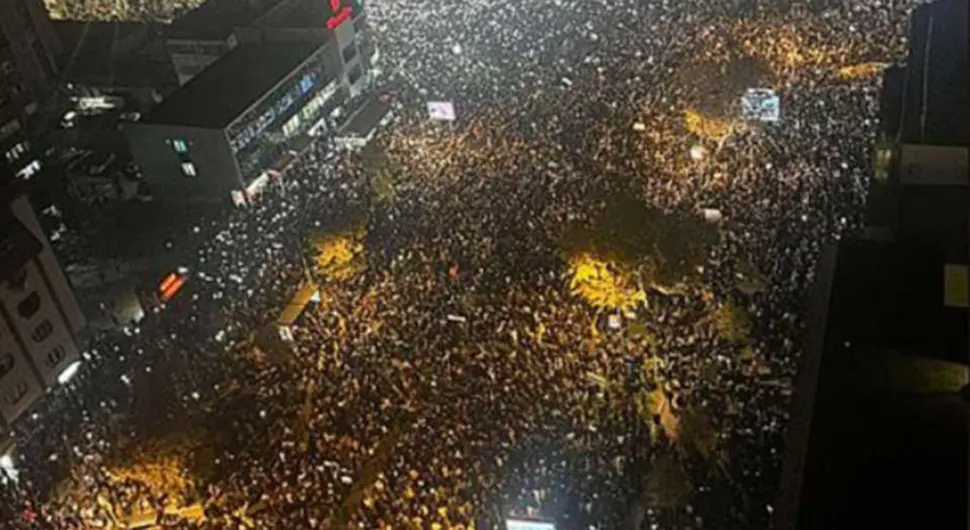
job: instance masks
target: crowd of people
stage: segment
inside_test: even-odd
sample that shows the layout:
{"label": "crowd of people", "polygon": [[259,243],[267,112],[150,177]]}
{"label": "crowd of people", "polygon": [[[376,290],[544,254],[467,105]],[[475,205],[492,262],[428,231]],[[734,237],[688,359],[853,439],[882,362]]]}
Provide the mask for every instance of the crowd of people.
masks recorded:
{"label": "crowd of people", "polygon": [[[555,520],[560,528],[649,528],[702,528],[713,522],[734,528],[769,527],[792,385],[802,338],[805,300],[822,247],[859,226],[878,126],[879,77],[839,78],[838,68],[899,57],[909,4],[862,0],[830,6],[734,4],[701,0],[590,2],[539,0],[514,4],[382,1],[366,6],[386,71],[382,90],[392,95],[397,119],[363,153],[336,153],[321,140],[254,203],[229,217],[200,220],[197,229],[211,235],[186,264],[193,277],[183,293],[124,336],[99,335],[86,354],[89,368],[20,431],[23,470],[2,514],[11,528],[107,528],[143,505],[158,511],[173,498],[109,476],[110,455],[127,439],[200,421],[215,452],[206,472],[177,502],[204,506],[203,520],[172,523],[180,528],[498,528],[510,516]],[[724,215],[704,258],[676,288],[648,288],[646,304],[621,312],[593,308],[569,289],[561,242],[564,228],[610,214],[609,197],[628,196],[669,215],[693,216],[710,207]],[[778,123],[746,124],[698,102],[698,87],[738,84],[732,74],[774,87],[783,102]],[[362,222],[365,270],[340,282],[320,276],[307,261],[307,236]],[[260,338],[285,301],[309,278],[321,283],[320,301],[299,320],[292,345]],[[743,344],[720,335],[710,316],[730,303],[751,315],[750,335]],[[683,122],[691,108],[708,119],[737,123],[717,139]],[[635,406],[640,389],[658,395],[683,429]],[[454,101],[458,119],[453,123],[430,122],[423,107],[427,100]],[[763,278],[758,289],[738,289],[740,271]],[[756,61],[759,66],[735,73],[735,61]],[[728,113],[740,94],[726,93]]]}
{"label": "crowd of people", "polygon": [[202,3],[198,0],[45,0],[45,4],[53,19],[61,20],[142,22],[157,23],[167,23]]}

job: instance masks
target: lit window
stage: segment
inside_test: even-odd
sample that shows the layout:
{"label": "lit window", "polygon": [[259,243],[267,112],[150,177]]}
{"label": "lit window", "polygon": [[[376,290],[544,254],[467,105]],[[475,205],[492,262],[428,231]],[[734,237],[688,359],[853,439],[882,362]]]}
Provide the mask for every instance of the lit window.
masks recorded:
{"label": "lit window", "polygon": [[14,163],[25,154],[26,154],[29,148],[29,142],[24,141],[15,145],[7,151],[5,155],[8,163]]}
{"label": "lit window", "polygon": [[187,153],[188,149],[187,144],[185,140],[179,139],[174,139],[173,142],[173,147],[176,152],[182,154]]}
{"label": "lit window", "polygon": [[285,123],[282,128],[285,137],[289,138],[295,134],[299,128],[301,121],[299,115],[295,115]]}
{"label": "lit window", "polygon": [[39,172],[41,168],[41,163],[37,160],[33,160],[19,171],[17,172],[17,176],[25,180],[30,178],[38,172]]}
{"label": "lit window", "polygon": [[193,177],[197,175],[195,165],[190,162],[186,162],[181,164],[182,171],[185,176],[189,176]]}

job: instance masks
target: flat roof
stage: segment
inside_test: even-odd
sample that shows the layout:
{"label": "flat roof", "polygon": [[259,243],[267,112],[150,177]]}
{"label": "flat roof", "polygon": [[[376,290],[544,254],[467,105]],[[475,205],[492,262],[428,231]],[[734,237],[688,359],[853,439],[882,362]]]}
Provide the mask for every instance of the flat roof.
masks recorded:
{"label": "flat roof", "polygon": [[359,137],[365,137],[373,131],[384,117],[389,112],[390,108],[388,104],[380,102],[376,97],[372,96],[364,105],[340,131],[342,135],[351,135]]}
{"label": "flat roof", "polygon": [[902,141],[941,145],[970,145],[970,99],[967,94],[970,77],[967,67],[968,55],[967,45],[968,33],[966,25],[968,5],[966,0],[944,0],[920,6],[912,13],[907,68],[905,83],[908,88],[903,104]]}
{"label": "flat roof", "polygon": [[258,18],[285,0],[208,0],[194,9],[185,13],[168,25],[165,31],[166,36],[173,39],[194,39],[203,40],[227,38],[236,27],[250,24]]}
{"label": "flat roof", "polygon": [[215,62],[166,99],[139,123],[146,124],[161,124],[205,128],[222,128],[230,123],[320,48],[321,44],[307,43],[279,43],[275,44],[241,44]]}

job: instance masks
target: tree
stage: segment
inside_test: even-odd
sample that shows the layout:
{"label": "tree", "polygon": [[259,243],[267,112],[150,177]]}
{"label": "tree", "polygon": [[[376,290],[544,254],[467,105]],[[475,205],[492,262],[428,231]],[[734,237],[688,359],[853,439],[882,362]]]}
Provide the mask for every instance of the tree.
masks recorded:
{"label": "tree", "polygon": [[644,486],[644,499],[648,507],[660,509],[671,509],[683,507],[689,501],[693,488],[692,482],[686,471],[673,453],[665,453],[657,458],[648,468],[646,480]]}
{"label": "tree", "polygon": [[712,316],[714,328],[723,339],[736,344],[743,344],[747,343],[751,329],[751,322],[750,317],[745,309],[740,307],[731,300],[718,308]]}
{"label": "tree", "polygon": [[629,275],[630,280],[644,287],[675,285],[694,275],[698,266],[706,262],[708,248],[717,239],[717,228],[696,216],[679,213],[666,212],[648,205],[626,192],[614,192],[603,197],[601,212],[588,224],[577,223],[566,227],[561,238],[561,246],[568,264],[574,256],[586,254],[606,264],[608,268]]}
{"label": "tree", "polygon": [[738,267],[735,276],[735,287],[744,295],[750,296],[764,290],[768,282],[767,278],[751,264],[743,261]]}
{"label": "tree", "polygon": [[199,481],[213,456],[203,430],[193,429],[130,442],[108,460],[105,471],[109,480],[114,483],[137,482],[149,490],[154,497],[167,495],[171,507],[180,507],[186,499],[198,490]]}
{"label": "tree", "polygon": [[311,236],[311,245],[315,253],[315,267],[317,272],[326,278],[341,281],[355,277],[366,268],[365,250],[363,239],[366,234],[366,229],[363,223],[358,223],[348,228],[334,233],[322,233]]}
{"label": "tree", "polygon": [[684,111],[684,125],[687,131],[705,140],[718,141],[730,135],[734,129],[735,125],[735,120],[730,120],[726,118],[708,115],[694,108],[689,108]]}
{"label": "tree", "polygon": [[683,446],[690,449],[706,460],[715,456],[718,448],[718,433],[709,415],[702,409],[694,407],[685,411],[682,415],[680,426],[681,440]]}
{"label": "tree", "polygon": [[568,266],[570,281],[569,285],[572,293],[578,296],[597,308],[625,311],[630,310],[646,300],[645,293],[636,287],[628,270],[620,264],[608,262],[589,253],[583,252],[571,257]]}
{"label": "tree", "polygon": [[886,63],[876,62],[865,62],[843,67],[838,70],[838,77],[843,80],[847,81],[852,80],[867,79],[875,76],[881,73],[887,67]]}
{"label": "tree", "polygon": [[[655,439],[662,432],[668,440],[677,441],[680,435],[680,422],[672,407],[666,392],[659,385],[652,390],[642,390],[634,397],[641,418],[650,423],[652,429],[651,434]],[[659,431],[655,428],[659,426]]]}

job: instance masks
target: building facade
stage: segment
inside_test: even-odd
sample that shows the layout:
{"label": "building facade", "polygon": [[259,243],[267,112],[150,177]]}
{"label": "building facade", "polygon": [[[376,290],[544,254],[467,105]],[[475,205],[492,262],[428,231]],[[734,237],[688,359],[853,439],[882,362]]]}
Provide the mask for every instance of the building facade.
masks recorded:
{"label": "building facade", "polygon": [[0,275],[0,417],[8,426],[25,412],[48,389],[56,384],[60,375],[80,359],[78,336],[85,326],[85,320],[68,281],[61,269],[27,197],[15,186],[0,191]]}
{"label": "building facade", "polygon": [[56,56],[61,50],[46,10],[41,0],[8,0],[0,3],[0,173],[28,178],[39,169],[39,162],[28,138],[31,126],[42,102],[56,80]]}
{"label": "building facade", "polygon": [[[357,0],[250,0],[241,2],[234,0],[210,0],[173,23],[166,37],[166,45],[179,81],[183,85],[241,43],[324,42],[335,38],[339,48],[347,53],[347,63],[362,58],[365,62],[376,56],[376,48],[367,30],[367,18],[362,3]],[[364,63],[361,67],[361,76],[369,67]],[[352,51],[346,48],[352,40],[355,45]],[[348,73],[355,66],[350,63]]]}
{"label": "building facade", "polygon": [[125,125],[124,131],[134,158],[156,193],[179,201],[194,200],[206,202],[232,200],[239,205],[258,193],[281,162],[308,145],[310,137],[331,134],[355,115],[372,85],[371,68],[356,39],[354,20],[349,19],[319,39],[291,40],[280,38],[278,31],[267,29],[249,33],[229,53],[221,57],[177,91],[140,122]]}
{"label": "building facade", "polygon": [[917,7],[911,15],[908,59],[904,65],[891,66],[884,72],[879,135],[875,148],[864,229],[828,246],[819,263],[809,309],[805,343],[795,383],[783,465],[772,527],[781,530],[859,528],[968,527],[968,405],[970,374],[970,208],[970,72],[967,68],[967,1],[943,0]]}

